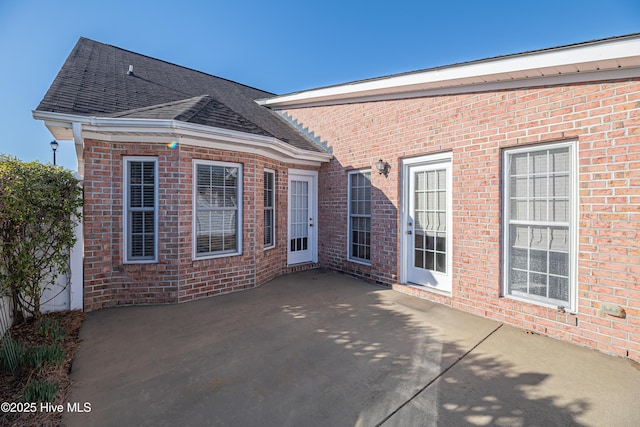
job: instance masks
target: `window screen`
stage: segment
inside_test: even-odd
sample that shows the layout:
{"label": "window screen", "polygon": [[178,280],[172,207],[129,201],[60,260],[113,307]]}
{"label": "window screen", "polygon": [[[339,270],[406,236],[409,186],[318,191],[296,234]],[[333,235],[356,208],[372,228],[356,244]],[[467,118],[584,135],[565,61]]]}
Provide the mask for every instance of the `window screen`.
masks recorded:
{"label": "window screen", "polygon": [[226,253],[234,253],[239,251],[239,200],[240,170],[239,166],[234,166],[207,164],[196,164],[195,189],[195,214],[196,256],[211,255]]}
{"label": "window screen", "polygon": [[275,227],[275,173],[270,171],[265,171],[264,174],[264,243],[265,247],[271,247],[275,245],[275,234],[274,236]]}
{"label": "window screen", "polygon": [[358,261],[370,262],[371,256],[370,250],[371,246],[371,171],[359,171],[349,173],[349,258]]}
{"label": "window screen", "polygon": [[572,195],[572,146],[564,145],[555,147],[507,152],[506,158],[507,174],[505,178],[508,206],[506,230],[507,266],[507,292],[512,295],[560,305],[570,305],[571,287],[570,265],[573,255],[571,251],[571,232],[573,219],[571,213]]}
{"label": "window screen", "polygon": [[156,202],[156,160],[126,160],[126,183],[127,187],[126,214],[127,232],[125,236],[127,248],[126,261],[138,261],[155,260],[157,247],[156,218],[157,213]]}

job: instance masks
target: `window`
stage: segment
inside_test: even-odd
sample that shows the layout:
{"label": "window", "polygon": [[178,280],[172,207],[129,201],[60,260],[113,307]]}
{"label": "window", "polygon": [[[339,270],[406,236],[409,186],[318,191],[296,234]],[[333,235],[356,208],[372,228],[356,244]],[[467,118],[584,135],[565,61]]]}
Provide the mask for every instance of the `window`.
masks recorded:
{"label": "window", "polygon": [[157,158],[132,157],[124,159],[125,166],[124,175],[124,245],[124,260],[129,263],[142,262],[157,262]]}
{"label": "window", "polygon": [[264,175],[264,244],[265,248],[275,247],[275,171],[265,170]]}
{"label": "window", "polygon": [[371,222],[371,171],[358,171],[349,173],[348,178],[348,189],[349,193],[348,197],[349,209],[348,229],[349,240],[348,257],[350,260],[362,262],[369,264],[371,259],[370,254]]}
{"label": "window", "polygon": [[202,161],[196,161],[194,165],[194,247],[195,257],[208,257],[222,255],[234,255],[241,253],[241,230],[242,170],[240,164]]}
{"label": "window", "polygon": [[575,149],[572,143],[539,146],[505,151],[505,228],[505,294],[551,305],[573,308],[575,295],[574,265],[576,253],[574,244],[575,210],[574,178],[575,170]]}

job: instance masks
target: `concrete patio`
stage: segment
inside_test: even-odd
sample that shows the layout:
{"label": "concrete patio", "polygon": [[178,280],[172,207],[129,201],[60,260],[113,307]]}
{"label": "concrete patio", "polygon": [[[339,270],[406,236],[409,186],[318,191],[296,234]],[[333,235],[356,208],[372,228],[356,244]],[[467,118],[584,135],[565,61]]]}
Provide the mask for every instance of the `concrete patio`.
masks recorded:
{"label": "concrete patio", "polygon": [[516,329],[331,272],[314,270],[283,276],[257,289],[178,305],[119,308],[90,312],[81,332],[82,343],[72,369],[73,386],[70,402],[91,402],[91,413],[64,414],[68,426],[110,425],[187,426],[449,426],[474,425],[527,426],[594,425],[637,426],[640,421],[640,366],[631,362]]}

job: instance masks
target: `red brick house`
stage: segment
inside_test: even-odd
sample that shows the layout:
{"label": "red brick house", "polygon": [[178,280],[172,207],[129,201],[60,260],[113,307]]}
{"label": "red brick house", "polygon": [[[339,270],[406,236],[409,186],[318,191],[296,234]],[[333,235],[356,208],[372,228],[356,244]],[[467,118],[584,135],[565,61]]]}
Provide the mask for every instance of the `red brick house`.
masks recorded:
{"label": "red brick house", "polygon": [[85,308],[89,310],[116,305],[182,302],[201,297],[257,286],[283,273],[318,266],[339,271],[485,317],[640,361],[640,35],[631,35],[401,74],[278,96],[84,38],[79,41],[33,116],[44,121],[57,139],[74,139],[85,187]]}

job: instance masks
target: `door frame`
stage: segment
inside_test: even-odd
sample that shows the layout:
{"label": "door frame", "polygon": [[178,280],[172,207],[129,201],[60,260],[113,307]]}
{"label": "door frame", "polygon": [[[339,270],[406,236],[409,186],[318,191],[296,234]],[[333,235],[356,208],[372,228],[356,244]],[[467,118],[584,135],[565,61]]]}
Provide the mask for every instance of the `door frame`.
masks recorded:
{"label": "door frame", "polygon": [[[452,210],[453,178],[452,152],[444,152],[412,158],[402,159],[401,180],[401,193],[400,208],[401,212],[400,243],[400,283],[408,285],[413,285],[429,290],[451,296],[453,281],[453,219]],[[432,286],[428,284],[416,284],[409,282],[408,277],[409,264],[413,258],[409,252],[408,226],[409,210],[411,197],[410,190],[411,169],[414,167],[447,164],[448,162],[447,215],[447,263],[448,289],[444,289]]]}
{"label": "door frame", "polygon": [[[299,169],[288,169],[287,208],[287,264],[291,265],[307,263],[317,263],[318,243],[318,171]],[[292,263],[290,246],[291,222],[290,208],[291,206],[291,181],[296,177],[311,178],[311,184],[309,188],[309,205],[310,217],[314,219],[310,223],[308,236],[309,240],[310,260],[298,261]]]}

